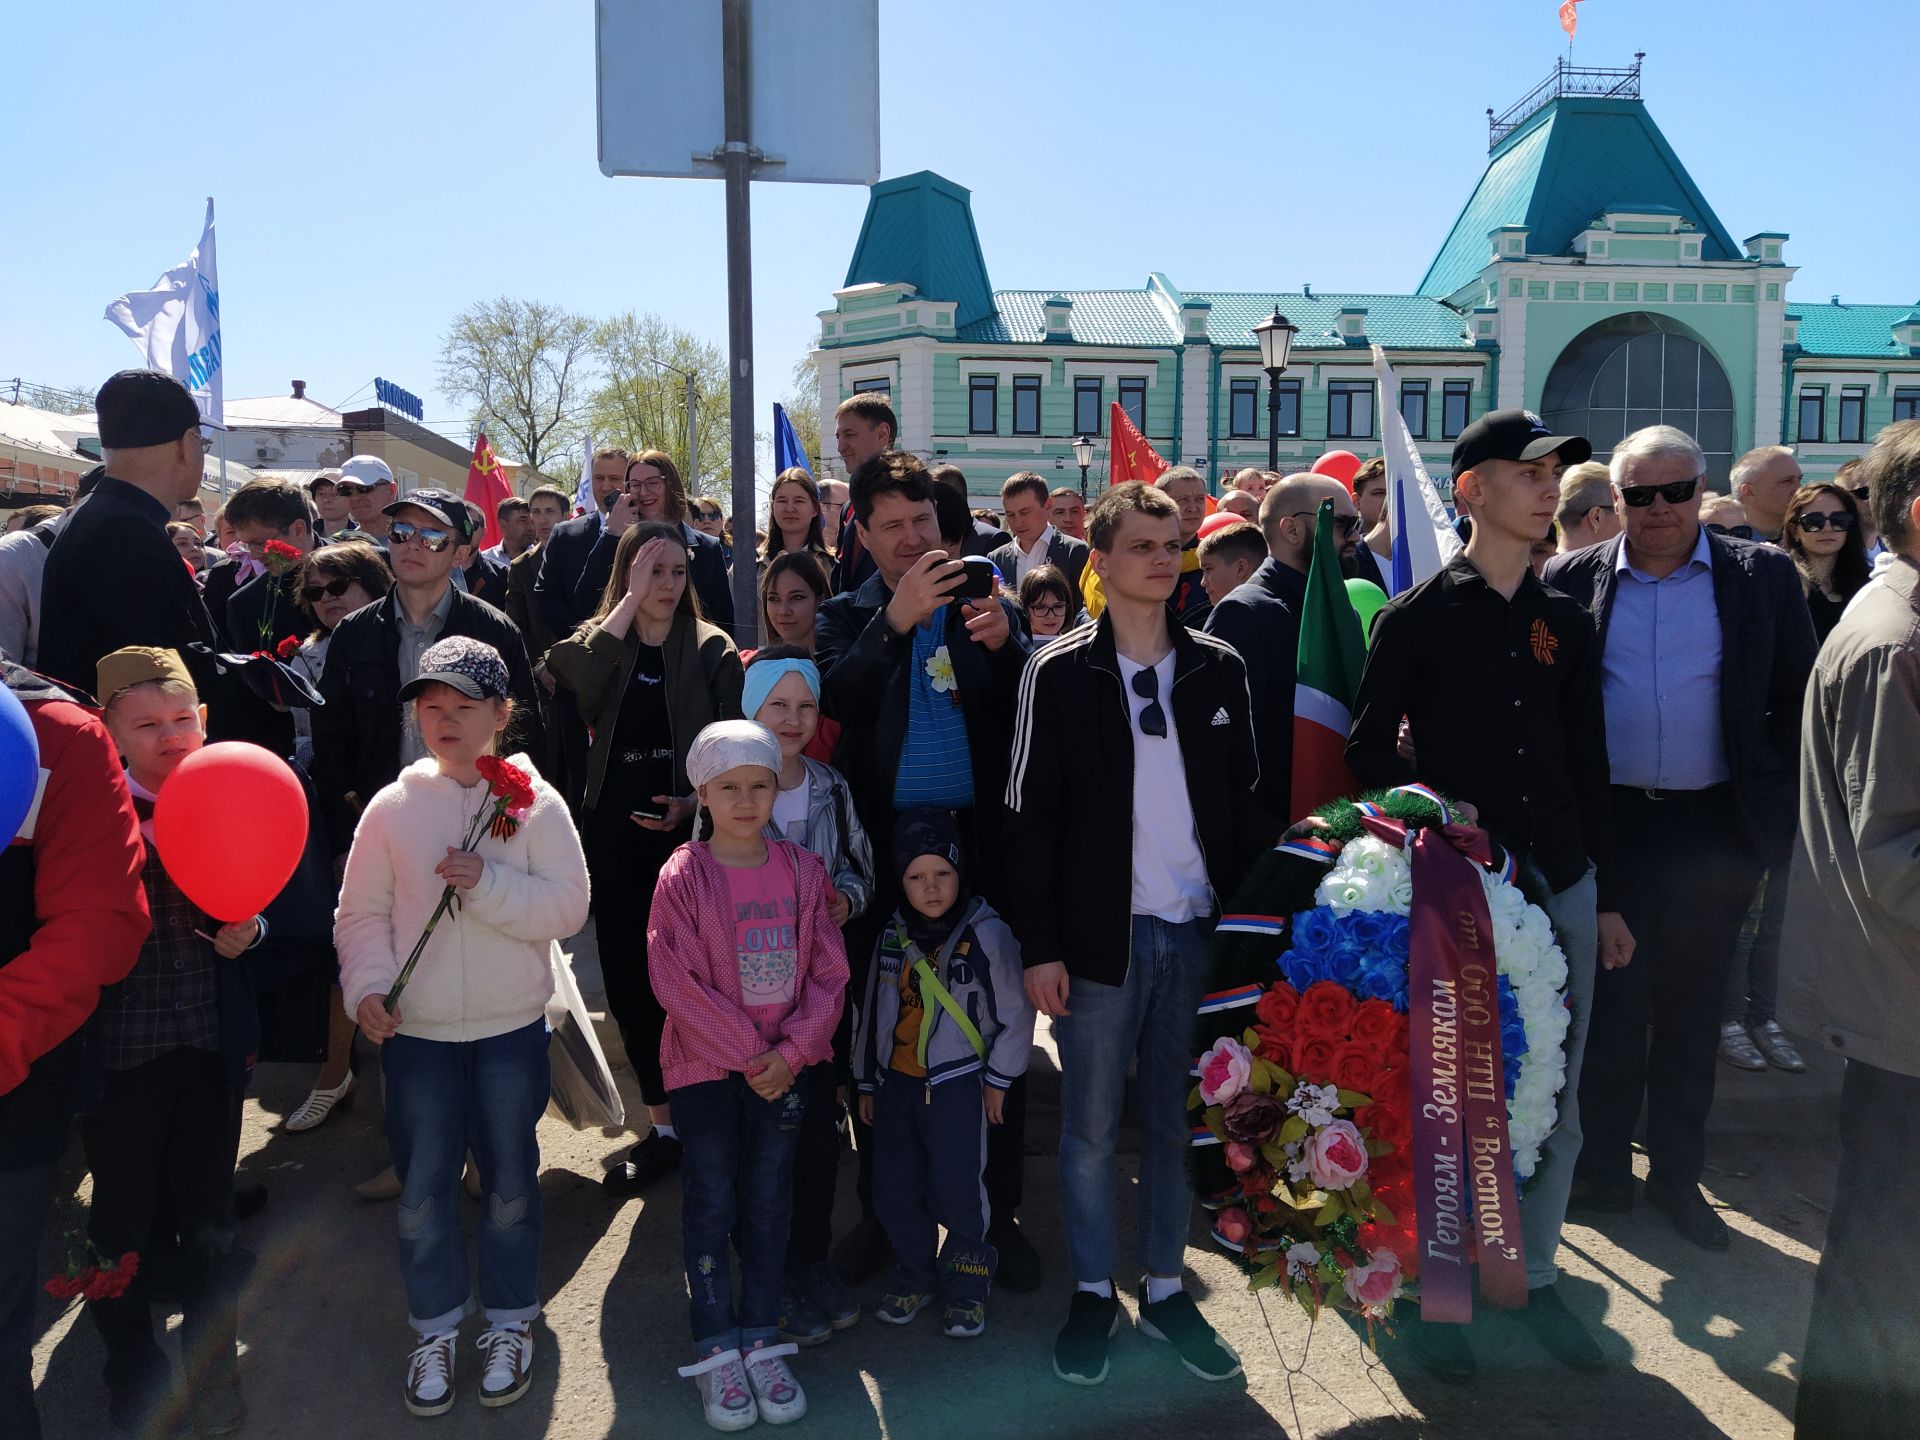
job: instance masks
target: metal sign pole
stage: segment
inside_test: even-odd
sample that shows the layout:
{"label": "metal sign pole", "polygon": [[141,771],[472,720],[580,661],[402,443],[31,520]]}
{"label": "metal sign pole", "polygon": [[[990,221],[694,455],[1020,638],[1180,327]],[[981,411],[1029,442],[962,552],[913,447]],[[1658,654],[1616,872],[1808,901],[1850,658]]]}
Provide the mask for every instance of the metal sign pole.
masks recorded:
{"label": "metal sign pole", "polygon": [[735,613],[734,638],[741,649],[758,645],[757,550],[755,543],[755,444],[752,360],[752,310],[749,188],[752,170],[750,126],[749,0],[723,0],[723,31],[725,210],[729,311],[732,500],[734,559],[731,581]]}

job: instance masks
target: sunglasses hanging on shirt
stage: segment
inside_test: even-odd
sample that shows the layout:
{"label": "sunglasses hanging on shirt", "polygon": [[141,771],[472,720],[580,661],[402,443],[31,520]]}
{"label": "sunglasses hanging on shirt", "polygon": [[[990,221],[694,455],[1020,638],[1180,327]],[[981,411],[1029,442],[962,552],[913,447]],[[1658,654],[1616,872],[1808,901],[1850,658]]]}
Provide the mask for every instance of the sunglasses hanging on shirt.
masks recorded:
{"label": "sunglasses hanging on shirt", "polygon": [[1131,687],[1136,695],[1149,702],[1139,713],[1138,719],[1142,733],[1153,738],[1168,738],[1167,718],[1158,697],[1158,672],[1150,665],[1136,673],[1132,678]]}

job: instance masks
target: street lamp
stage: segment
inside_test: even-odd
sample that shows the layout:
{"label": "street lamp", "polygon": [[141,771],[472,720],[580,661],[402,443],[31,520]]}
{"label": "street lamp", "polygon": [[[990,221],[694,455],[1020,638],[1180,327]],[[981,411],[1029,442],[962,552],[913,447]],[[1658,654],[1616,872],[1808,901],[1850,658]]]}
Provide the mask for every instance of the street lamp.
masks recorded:
{"label": "street lamp", "polygon": [[1088,473],[1093,457],[1095,447],[1092,439],[1085,435],[1079,435],[1073,442],[1071,446],[1075,462],[1081,471],[1080,491],[1083,504],[1087,498],[1088,488]]}
{"label": "street lamp", "polygon": [[1299,329],[1283,316],[1276,306],[1271,316],[1252,328],[1259,345],[1261,364],[1269,379],[1268,405],[1269,439],[1268,470],[1278,471],[1279,463],[1278,449],[1280,401],[1278,387],[1280,375],[1287,367],[1291,346]]}

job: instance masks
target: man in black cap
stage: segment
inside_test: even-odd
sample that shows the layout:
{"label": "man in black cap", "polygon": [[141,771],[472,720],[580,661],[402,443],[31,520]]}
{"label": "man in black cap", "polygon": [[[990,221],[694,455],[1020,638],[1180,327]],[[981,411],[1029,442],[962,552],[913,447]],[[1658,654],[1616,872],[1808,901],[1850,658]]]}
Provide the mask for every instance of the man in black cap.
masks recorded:
{"label": "man in black cap", "polygon": [[[1419,780],[1478,811],[1478,819],[1526,870],[1529,892],[1542,895],[1567,963],[1571,1019],[1557,1119],[1520,1212],[1530,1300],[1524,1315],[1545,1349],[1572,1368],[1593,1372],[1606,1364],[1597,1344],[1557,1294],[1555,1257],[1580,1141],[1579,1080],[1597,964],[1613,969],[1628,964],[1634,947],[1610,875],[1609,779],[1600,651],[1591,614],[1575,600],[1542,586],[1531,570],[1530,549],[1553,525],[1561,469],[1591,456],[1587,440],[1556,435],[1532,412],[1506,409],[1485,415],[1462,432],[1453,453],[1454,491],[1476,520],[1465,551],[1430,578],[1389,602],[1375,620],[1346,756],[1355,777],[1369,789]],[[1410,1319],[1402,1331],[1416,1361],[1439,1375],[1465,1379],[1475,1368],[1464,1328]],[[1409,763],[1399,748],[1403,718],[1416,759]]]}
{"label": "man in black cap", "polygon": [[537,757],[545,752],[538,696],[520,631],[499,610],[453,587],[450,577],[458,554],[473,538],[471,517],[462,499],[441,489],[423,488],[384,508],[395,585],[385,598],[348,616],[333,632],[319,689],[326,704],[313,712],[314,778],[334,855],[343,858],[349,848],[360,809],[406,765],[427,753],[403,709],[400,690],[417,675],[421,655],[441,637],[464,636],[490,644],[507,661],[514,712],[510,733],[514,745]]}
{"label": "man in black cap", "polygon": [[[215,631],[190,573],[164,531],[177,505],[199,493],[207,445],[200,432],[201,417],[191,394],[170,375],[136,368],[114,374],[99,391],[96,406],[105,470],[87,503],[65,523],[48,554],[42,583],[38,665],[41,672],[80,692],[90,694],[99,657],[129,645],[172,648],[187,657],[196,643],[217,650]],[[205,661],[189,659],[202,695],[217,704],[220,687],[210,686]]]}

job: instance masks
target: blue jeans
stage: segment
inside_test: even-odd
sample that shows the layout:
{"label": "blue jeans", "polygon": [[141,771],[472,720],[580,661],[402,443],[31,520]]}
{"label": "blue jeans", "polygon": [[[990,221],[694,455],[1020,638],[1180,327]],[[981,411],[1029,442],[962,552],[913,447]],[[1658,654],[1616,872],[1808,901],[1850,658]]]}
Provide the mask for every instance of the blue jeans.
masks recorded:
{"label": "blue jeans", "polygon": [[[737,1072],[719,1080],[673,1089],[668,1096],[682,1148],[683,1248],[696,1353],[702,1357],[731,1348],[749,1349],[776,1339],[780,1317],[794,1166],[806,1106],[805,1087],[796,1083],[780,1101],[763,1101]],[[737,1310],[732,1296],[731,1249],[738,1242],[742,1294]]]}
{"label": "blue jeans", "polygon": [[1192,1085],[1193,1039],[1197,1007],[1205,986],[1212,919],[1177,924],[1138,914],[1132,920],[1131,961],[1125,981],[1116,987],[1073,976],[1067,1002],[1070,1015],[1054,1021],[1061,1062],[1061,1203],[1072,1279],[1086,1284],[1110,1279],[1116,1263],[1115,1150],[1130,1058],[1137,1056],[1137,1084],[1141,1129],[1138,1260],[1151,1275],[1176,1276],[1182,1272],[1192,1196],[1187,1163],[1191,1137],[1185,1104]]}
{"label": "blue jeans", "polygon": [[1736,945],[1722,998],[1721,1023],[1738,1022],[1752,1029],[1776,1019],[1779,962],[1787,895],[1786,866],[1780,866],[1762,878],[1753,910],[1757,912],[1757,922],[1752,914]]}
{"label": "blue jeans", "polygon": [[[997,1250],[985,1239],[990,1219],[988,1198],[983,1181],[988,1127],[982,1102],[983,1080],[977,1072],[928,1087],[925,1081],[887,1071],[881,1078],[876,1095],[874,1131],[874,1199],[876,1212],[894,1248],[896,1260],[889,1288],[899,1293],[933,1293],[937,1288],[945,1303],[967,1305],[987,1300],[997,1262]],[[944,1245],[940,1245],[938,1229],[948,1231]]]}
{"label": "blue jeans", "polygon": [[462,1174],[469,1148],[475,1157],[483,1186],[485,1214],[478,1236],[481,1300],[489,1325],[529,1321],[539,1314],[538,1271],[542,1223],[536,1126],[549,1100],[548,1032],[543,1018],[511,1032],[472,1042],[444,1042],[397,1035],[383,1043],[389,1145],[402,1188],[397,1214],[400,1258],[412,1326],[423,1335],[459,1325],[470,1299],[469,1264],[459,1210]]}
{"label": "blue jeans", "polygon": [[1568,964],[1567,993],[1570,1023],[1565,1043],[1566,1081],[1560,1094],[1555,1126],[1542,1145],[1534,1177],[1520,1201],[1521,1232],[1530,1289],[1553,1285],[1558,1279],[1556,1256],[1577,1160],[1583,1143],[1579,1089],[1595,984],[1598,936],[1594,872],[1590,869],[1580,881],[1553,895],[1545,907]]}

